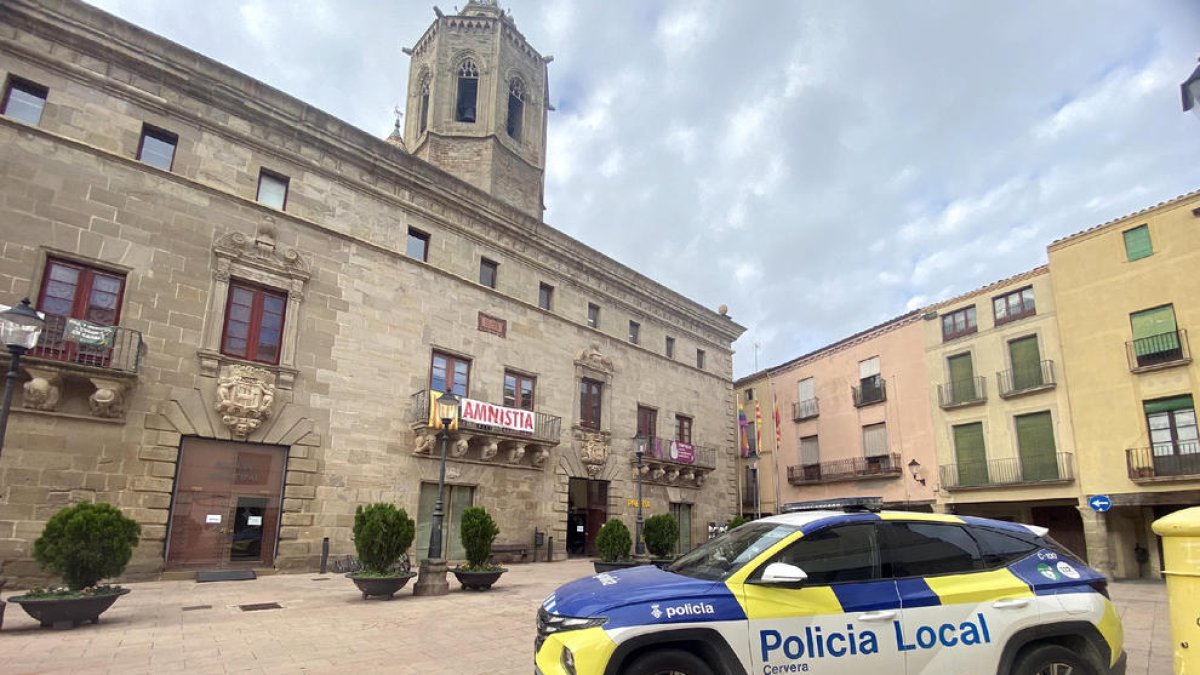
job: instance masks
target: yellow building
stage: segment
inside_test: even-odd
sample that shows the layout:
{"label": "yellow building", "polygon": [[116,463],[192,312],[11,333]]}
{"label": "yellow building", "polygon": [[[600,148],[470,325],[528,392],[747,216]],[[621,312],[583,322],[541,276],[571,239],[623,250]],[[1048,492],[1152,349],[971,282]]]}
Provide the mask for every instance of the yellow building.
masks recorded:
{"label": "yellow building", "polygon": [[[742,380],[735,384],[736,394],[747,423],[744,432],[748,449],[743,451],[738,470],[738,490],[740,498],[740,509],[743,516],[753,518],[778,513],[778,502],[779,486],[775,458],[777,449],[770,383],[767,371],[762,371]],[[756,421],[756,416],[761,416],[761,426]]]}
{"label": "yellow building", "polygon": [[1106,497],[1112,508],[1106,512],[1081,507],[1091,566],[1120,578],[1156,576],[1160,567],[1158,547],[1149,523],[1170,511],[1200,503],[1200,456],[1195,409],[1200,369],[1191,358],[1188,329],[1200,322],[1200,190],[1057,241],[1048,248],[1062,349],[1066,355],[1064,379],[1069,381],[1078,473],[1084,506],[1095,496]]}
{"label": "yellow building", "polygon": [[939,503],[951,513],[1015,520],[1050,527],[1052,536],[1080,555],[1086,554],[1080,509],[1080,495],[1069,403],[1056,317],[1057,313],[1049,268],[1042,266],[932,306],[924,314],[924,338],[930,385],[927,392],[933,414],[933,432],[938,458]]}

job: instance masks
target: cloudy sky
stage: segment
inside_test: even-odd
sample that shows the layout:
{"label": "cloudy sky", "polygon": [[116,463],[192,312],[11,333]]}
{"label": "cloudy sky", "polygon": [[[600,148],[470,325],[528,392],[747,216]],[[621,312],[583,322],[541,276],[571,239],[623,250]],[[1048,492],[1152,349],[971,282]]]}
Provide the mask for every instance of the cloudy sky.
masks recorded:
{"label": "cloudy sky", "polygon": [[[545,219],[555,227],[710,308],[724,303],[749,332],[736,344],[735,377],[774,365],[906,311],[1039,265],[1051,240],[1200,187],[1200,118],[1181,112],[1179,84],[1194,69],[1200,48],[1200,3],[1195,0],[929,0],[911,1],[513,0],[504,3],[535,48],[553,56]],[[283,90],[382,138],[390,131],[406,90],[409,64],[401,48],[413,45],[435,16],[427,0],[93,0],[99,6]]]}

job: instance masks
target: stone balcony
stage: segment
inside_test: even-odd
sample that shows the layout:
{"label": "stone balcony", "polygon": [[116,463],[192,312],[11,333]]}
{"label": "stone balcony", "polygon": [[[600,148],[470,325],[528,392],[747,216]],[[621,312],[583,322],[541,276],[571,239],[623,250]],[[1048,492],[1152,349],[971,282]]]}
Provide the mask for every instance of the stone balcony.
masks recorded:
{"label": "stone balcony", "polygon": [[[667,438],[654,437],[649,440],[642,462],[641,474],[644,483],[671,486],[698,487],[702,485],[707,475],[716,468],[716,449],[692,444],[683,443]],[[631,451],[630,460],[636,471],[637,458]]]}
{"label": "stone balcony", "polygon": [[[537,411],[526,411],[470,399],[463,399],[458,429],[450,432],[447,460],[454,461],[502,465],[538,469],[543,469],[550,455],[549,449],[560,444],[561,418]],[[430,424],[431,391],[423,390],[412,395],[410,407],[410,425],[415,435],[414,454],[438,457],[440,453],[438,430]]]}

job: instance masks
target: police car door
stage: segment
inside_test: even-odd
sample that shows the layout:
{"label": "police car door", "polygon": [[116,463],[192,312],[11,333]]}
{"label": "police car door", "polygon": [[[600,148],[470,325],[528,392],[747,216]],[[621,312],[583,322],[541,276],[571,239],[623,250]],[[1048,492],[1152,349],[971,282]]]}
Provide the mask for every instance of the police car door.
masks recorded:
{"label": "police car door", "polygon": [[[874,522],[861,522],[830,527],[807,533],[790,546],[761,563],[743,585],[744,603],[748,619],[752,672],[773,675],[790,673],[859,674],[874,669],[878,672],[903,673],[903,660],[884,644],[891,639],[892,622],[898,619],[900,600],[893,580],[881,580]],[[795,584],[771,584],[762,579],[767,567],[773,563],[785,563],[802,569],[808,578]]]}
{"label": "police car door", "polygon": [[886,521],[879,526],[883,573],[895,577],[902,605],[902,616],[889,640],[895,649],[904,654],[909,674],[925,674],[994,672],[1007,639],[1019,629],[1037,622],[1037,607],[1030,587],[1002,565],[994,567],[985,563],[977,541],[953,516],[932,516],[919,522]]}

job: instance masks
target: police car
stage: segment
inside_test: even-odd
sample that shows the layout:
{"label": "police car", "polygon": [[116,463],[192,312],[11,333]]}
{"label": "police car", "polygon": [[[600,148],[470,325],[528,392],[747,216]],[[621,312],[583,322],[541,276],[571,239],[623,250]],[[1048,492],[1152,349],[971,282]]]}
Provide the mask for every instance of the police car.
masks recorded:
{"label": "police car", "polygon": [[646,675],[923,673],[1050,675],[1124,674],[1123,627],[1107,595],[1106,580],[1048,537],[1044,528],[973,517],[903,512],[808,511],[765,518],[745,524],[703,544],[665,569],[642,565],[566,583],[547,598],[538,613],[535,664],[538,675]]}

